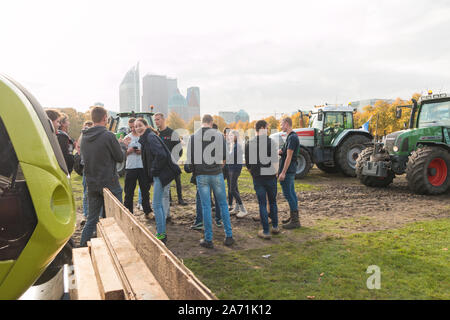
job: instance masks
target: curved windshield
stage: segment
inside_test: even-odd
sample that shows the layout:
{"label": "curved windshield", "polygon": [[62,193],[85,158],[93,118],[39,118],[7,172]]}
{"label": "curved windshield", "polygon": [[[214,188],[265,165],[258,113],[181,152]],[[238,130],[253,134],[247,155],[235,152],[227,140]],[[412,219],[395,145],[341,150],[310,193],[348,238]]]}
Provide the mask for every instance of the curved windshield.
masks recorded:
{"label": "curved windshield", "polygon": [[316,113],[312,115],[310,119],[309,126],[311,128],[315,128],[321,130],[323,126],[323,121],[318,121],[318,114]]}
{"label": "curved windshield", "polygon": [[[128,123],[129,119],[133,116],[129,115],[127,116],[122,116],[119,118],[119,122],[116,128],[117,128],[116,132],[129,132],[129,128]],[[150,126],[155,127],[154,125],[153,116],[152,116],[149,114],[135,114],[135,116],[133,117],[137,118],[141,117],[145,119],[148,123]]]}
{"label": "curved windshield", "polygon": [[439,101],[441,102],[426,103],[422,105],[419,117],[418,124],[418,128],[433,126],[450,126],[450,101]]}

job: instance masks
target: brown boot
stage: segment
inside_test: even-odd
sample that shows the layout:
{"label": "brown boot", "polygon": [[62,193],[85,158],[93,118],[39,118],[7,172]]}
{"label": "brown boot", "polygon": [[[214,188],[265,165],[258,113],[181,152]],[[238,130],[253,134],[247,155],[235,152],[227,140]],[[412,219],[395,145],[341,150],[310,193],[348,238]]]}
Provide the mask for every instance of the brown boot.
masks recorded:
{"label": "brown boot", "polygon": [[289,223],[282,226],[285,229],[293,229],[300,228],[301,226],[299,220],[299,215],[298,210],[296,211],[291,211],[291,218]]}

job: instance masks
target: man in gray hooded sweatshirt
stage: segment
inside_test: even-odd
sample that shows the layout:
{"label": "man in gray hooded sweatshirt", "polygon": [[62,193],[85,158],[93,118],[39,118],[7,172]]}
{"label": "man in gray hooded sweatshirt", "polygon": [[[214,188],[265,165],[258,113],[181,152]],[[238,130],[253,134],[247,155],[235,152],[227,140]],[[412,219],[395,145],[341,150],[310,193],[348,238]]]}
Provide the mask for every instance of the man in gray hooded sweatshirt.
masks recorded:
{"label": "man in gray hooded sweatshirt", "polygon": [[88,192],[88,199],[89,207],[88,216],[82,232],[80,243],[80,247],[85,247],[95,231],[98,222],[101,209],[104,205],[103,188],[108,188],[122,203],[122,189],[120,185],[116,167],[116,162],[123,162],[123,152],[121,147],[114,134],[106,129],[107,121],[107,111],[102,107],[94,107],[91,111],[91,116],[94,126],[83,131],[81,143],[81,155],[84,161],[84,171]]}

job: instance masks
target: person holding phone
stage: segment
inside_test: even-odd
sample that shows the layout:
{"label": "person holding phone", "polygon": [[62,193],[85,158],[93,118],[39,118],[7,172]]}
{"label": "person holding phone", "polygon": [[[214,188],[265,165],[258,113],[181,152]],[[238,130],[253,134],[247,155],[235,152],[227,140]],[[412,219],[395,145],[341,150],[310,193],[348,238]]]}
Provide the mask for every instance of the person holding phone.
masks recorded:
{"label": "person holding phone", "polygon": [[145,173],[141,155],[141,145],[139,141],[140,136],[136,133],[135,126],[136,118],[129,118],[128,125],[131,131],[124,139],[123,141],[127,147],[127,155],[125,173],[125,184],[124,188],[125,192],[124,206],[133,214],[133,200],[137,182],[139,182],[139,186],[142,194],[142,205],[145,216],[147,217],[152,210],[151,210],[149,197],[150,183]]}

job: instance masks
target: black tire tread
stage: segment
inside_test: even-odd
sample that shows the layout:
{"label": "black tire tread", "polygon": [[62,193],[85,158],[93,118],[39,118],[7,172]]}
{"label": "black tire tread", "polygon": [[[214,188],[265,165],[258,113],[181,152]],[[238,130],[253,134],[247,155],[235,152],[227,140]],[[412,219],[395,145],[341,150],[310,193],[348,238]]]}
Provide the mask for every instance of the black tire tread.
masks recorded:
{"label": "black tire tread", "polygon": [[295,179],[301,179],[305,177],[309,172],[312,167],[312,161],[308,151],[301,147],[299,153],[304,157],[306,162],[305,166],[305,170],[299,174],[296,174]]}
{"label": "black tire tread", "polygon": [[345,139],[345,140],[338,148],[335,155],[336,162],[338,167],[343,174],[347,176],[354,177],[356,176],[356,169],[351,168],[348,164],[347,157],[347,150],[356,144],[363,145],[366,143],[371,142],[369,138],[365,136],[360,134],[356,134],[349,137]]}
{"label": "black tire tread", "polygon": [[385,179],[381,179],[377,177],[370,176],[366,176],[362,174],[363,167],[365,162],[370,160],[370,156],[372,155],[374,147],[366,147],[359,155],[356,163],[355,172],[357,177],[361,183],[369,187],[382,188],[388,187],[392,183],[394,178],[395,178],[395,174],[391,171],[389,171],[388,175]]}
{"label": "black tire tread", "polygon": [[439,156],[445,160],[449,169],[450,160],[450,156],[448,151],[442,148],[438,147],[425,146],[425,147],[414,150],[408,160],[406,171],[406,178],[408,182],[408,186],[412,192],[419,194],[427,194],[434,195],[443,193],[447,191],[449,186],[449,179],[447,175],[447,179],[442,186],[438,187],[433,186],[429,183],[426,169],[431,160]]}

